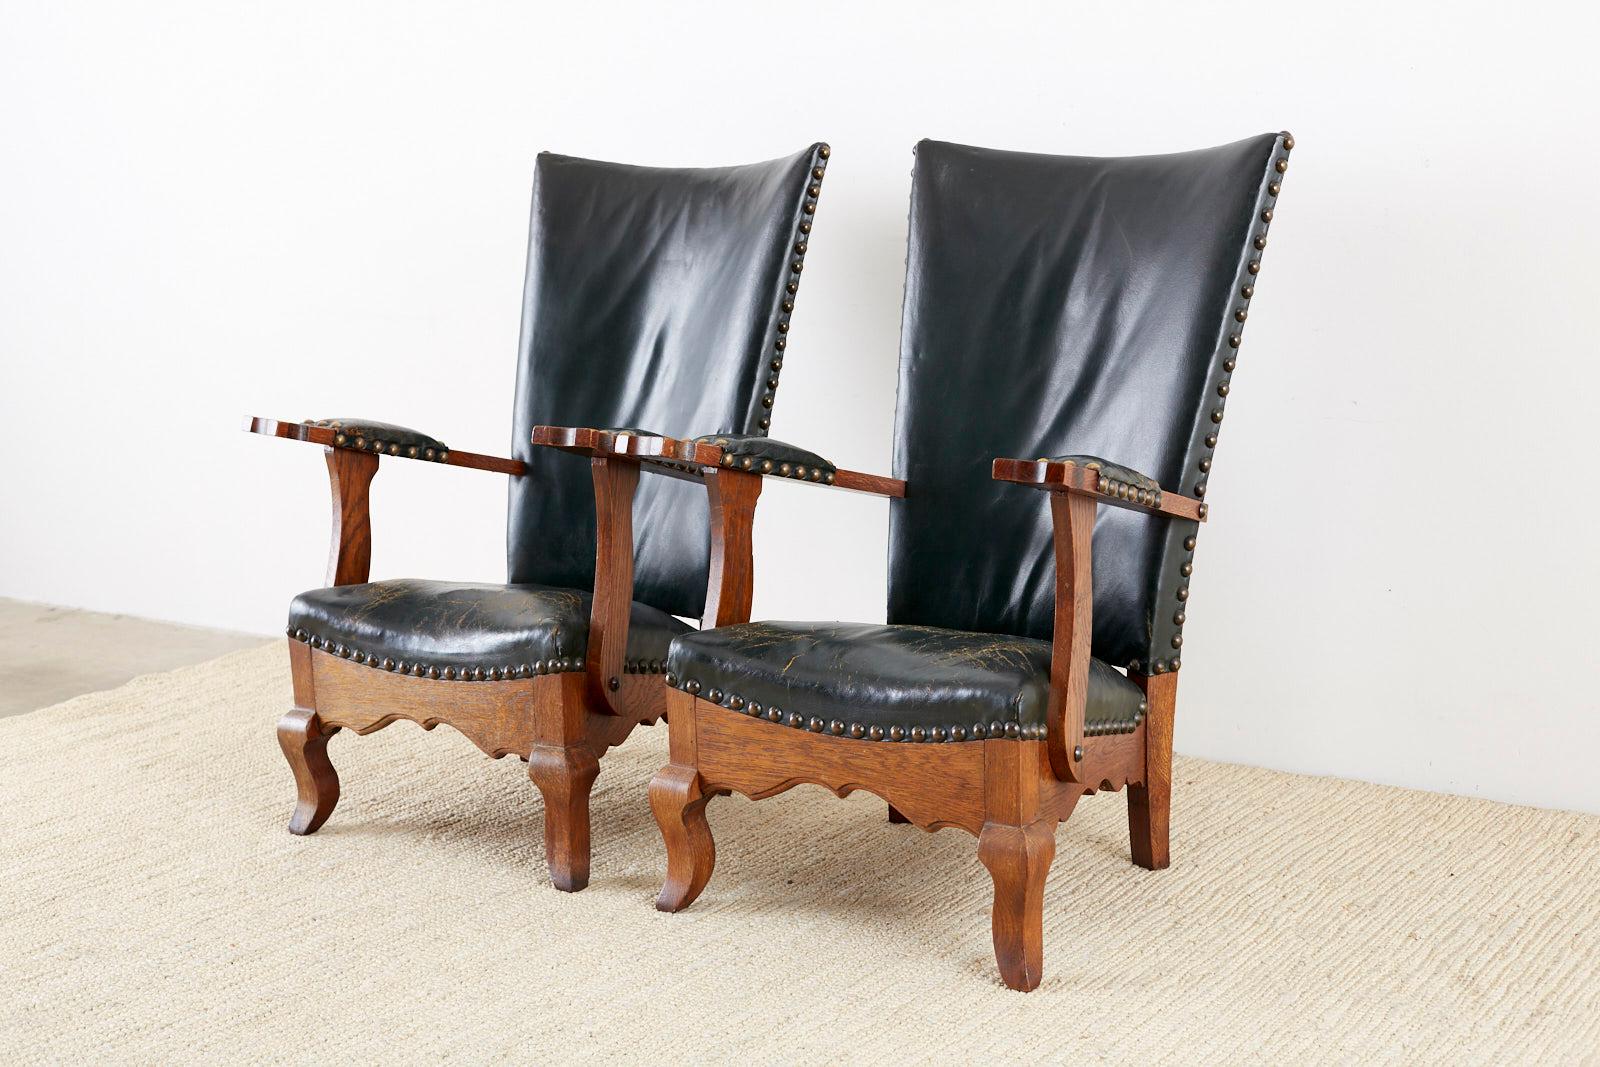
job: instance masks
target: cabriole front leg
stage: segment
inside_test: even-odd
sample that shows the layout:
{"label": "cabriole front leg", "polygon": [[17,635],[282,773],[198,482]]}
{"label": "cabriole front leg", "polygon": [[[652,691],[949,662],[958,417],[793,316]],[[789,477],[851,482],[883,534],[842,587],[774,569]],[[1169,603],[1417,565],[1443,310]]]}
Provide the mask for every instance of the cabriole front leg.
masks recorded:
{"label": "cabriole front leg", "polygon": [[281,718],[277,731],[280,746],[294,776],[297,790],[297,802],[289,826],[291,834],[307,835],[315,832],[331,814],[339,800],[340,788],[338,776],[327,755],[327,740],[338,728],[325,729],[315,711],[296,706]]}

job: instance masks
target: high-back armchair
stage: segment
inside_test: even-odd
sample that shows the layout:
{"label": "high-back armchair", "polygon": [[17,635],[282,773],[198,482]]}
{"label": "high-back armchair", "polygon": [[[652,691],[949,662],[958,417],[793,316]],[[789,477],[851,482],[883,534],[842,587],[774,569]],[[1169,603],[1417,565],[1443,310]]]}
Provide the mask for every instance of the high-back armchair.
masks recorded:
{"label": "high-back armchair", "polygon": [[[709,543],[705,494],[678,480],[653,477],[640,486],[636,459],[608,459],[611,450],[649,455],[663,435],[726,435],[746,443],[765,439],[829,148],[821,145],[761,164],[710,169],[636,167],[541,153],[536,164],[510,458],[464,452],[416,430],[357,418],[288,423],[256,419],[254,430],[324,445],[334,493],[334,544],[326,587],[303,593],[291,605],[288,629],[296,705],[279,724],[279,740],[297,781],[299,799],[290,830],[314,833],[338,802],[338,780],[325,749],[340,728],[366,734],[399,719],[454,726],[491,756],[521,755],[544,797],[546,850],[553,881],[562,889],[581,889],[589,875],[588,794],[604,751],[662,712],[661,675],[669,640],[706,606]],[[475,467],[510,475],[507,582],[470,583],[404,579],[369,582],[368,486],[382,457]],[[586,466],[533,443],[536,423],[577,422],[605,428],[606,449]]]}
{"label": "high-back armchair", "polygon": [[[1054,831],[1084,793],[1128,788],[1133,860],[1148,869],[1167,866],[1172,724],[1194,554],[1214,452],[1264,247],[1293,138],[1267,134],[1210,150],[1131,158],[1054,157],[922,142],[913,181],[894,467],[905,487],[891,506],[888,624],[764,622],[730,626],[675,638],[668,665],[671,761],[652,781],[651,799],[669,854],[659,908],[677,911],[703,891],[715,859],[704,804],[729,790],[759,799],[809,781],[842,793],[865,787],[890,801],[891,818],[932,830],[953,826],[973,832],[995,885],[992,931],[1002,978],[1015,989],[1033,989],[1042,973],[1042,886],[1054,852]],[[1032,499],[1018,485],[1047,491]]]}

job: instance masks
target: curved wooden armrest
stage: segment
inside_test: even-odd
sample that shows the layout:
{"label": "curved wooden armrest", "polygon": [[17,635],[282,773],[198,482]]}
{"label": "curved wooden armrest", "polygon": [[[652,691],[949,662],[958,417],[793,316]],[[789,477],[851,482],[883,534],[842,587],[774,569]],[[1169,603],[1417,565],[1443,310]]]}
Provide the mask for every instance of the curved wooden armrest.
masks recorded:
{"label": "curved wooden armrest", "polygon": [[[1078,462],[1073,459],[1056,460],[1046,459],[1033,460],[998,458],[993,461],[992,478],[1030,487],[1054,491],[1086,494],[1112,506],[1157,513],[1202,522],[1208,519],[1208,506],[1200,500],[1156,488],[1148,489],[1154,482],[1134,472],[1085,457],[1089,462]],[[1127,472],[1132,478],[1113,477]]]}
{"label": "curved wooden armrest", "polygon": [[748,473],[753,477],[763,476],[889,497],[905,497],[904,481],[838,468],[817,479],[781,472],[781,464],[775,464],[769,469],[753,467],[732,469],[748,455],[713,443],[715,438],[679,439],[635,429],[605,429],[540,425],[532,430],[532,444],[596,458],[612,458],[637,461],[645,471],[703,482],[712,469],[729,468],[726,473]]}
{"label": "curved wooden armrest", "polygon": [[322,445],[328,448],[368,455],[417,460],[520,476],[525,473],[526,467],[521,461],[449,448],[429,459],[422,455],[411,455],[403,449],[390,450],[370,447],[363,439],[363,447],[357,447],[356,439],[341,433],[337,428],[304,422],[290,422],[253,416],[244,427],[249,432]]}

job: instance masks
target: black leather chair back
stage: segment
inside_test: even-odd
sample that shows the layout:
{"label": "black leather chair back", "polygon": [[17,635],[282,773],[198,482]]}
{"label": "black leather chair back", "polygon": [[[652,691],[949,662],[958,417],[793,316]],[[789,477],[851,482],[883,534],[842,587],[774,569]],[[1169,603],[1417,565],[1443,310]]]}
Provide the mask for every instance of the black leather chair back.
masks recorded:
{"label": "black leather chair back", "polygon": [[[892,504],[889,621],[1047,638],[1053,625],[1054,573],[1051,519],[1046,498],[990,477],[992,458],[1092,454],[1151,475],[1165,490],[1203,496],[1243,321],[1286,153],[1281,135],[1263,135],[1220,147],[1168,155],[1120,158],[1063,157],[996,151],[929,141],[919,144],[913,183],[894,471],[909,484],[907,497]],[[1177,667],[1195,523],[1100,507],[1094,537],[1094,657],[1151,674]]]}
{"label": "black leather chair back", "polygon": [[[593,488],[589,466],[570,455],[530,445],[531,427],[540,424],[642,429],[679,438],[720,432],[765,434],[827,148],[820,144],[788,157],[755,165],[710,169],[650,169],[541,153],[535,175],[511,454],[529,464],[528,476],[512,480],[508,514],[508,580],[587,589],[593,586],[595,547]],[[635,599],[676,615],[698,617],[703,609],[709,552],[705,490],[693,483],[647,474],[640,478],[635,507]]]}

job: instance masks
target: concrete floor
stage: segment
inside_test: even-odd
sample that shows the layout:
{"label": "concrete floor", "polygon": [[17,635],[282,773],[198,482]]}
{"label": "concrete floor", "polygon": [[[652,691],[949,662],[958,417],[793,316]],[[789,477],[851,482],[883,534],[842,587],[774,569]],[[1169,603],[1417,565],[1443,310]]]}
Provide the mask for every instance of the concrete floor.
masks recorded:
{"label": "concrete floor", "polygon": [[206,629],[0,598],[0,717],[22,713],[59,702],[84,693],[113,688],[138,675],[167,670],[269,642],[269,637]]}

